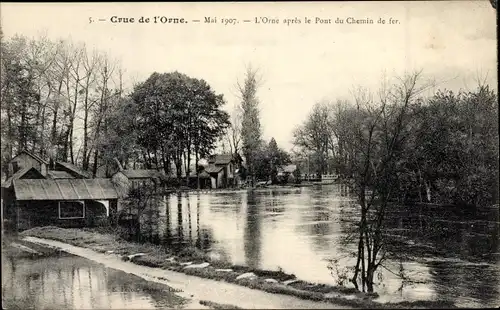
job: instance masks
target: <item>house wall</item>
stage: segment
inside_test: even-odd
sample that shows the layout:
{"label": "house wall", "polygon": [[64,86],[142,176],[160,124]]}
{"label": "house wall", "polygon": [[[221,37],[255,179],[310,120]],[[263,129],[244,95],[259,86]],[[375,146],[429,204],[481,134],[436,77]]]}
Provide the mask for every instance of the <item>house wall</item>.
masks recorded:
{"label": "house wall", "polygon": [[224,170],[221,170],[217,175],[217,188],[221,188],[225,187],[225,184],[223,183],[224,177]]}
{"label": "house wall", "polygon": [[231,163],[230,162],[227,166],[227,174],[228,178],[233,178],[234,176],[234,165]]}
{"label": "house wall", "polygon": [[42,173],[42,175],[46,176],[47,174],[47,168],[46,164],[40,162],[35,159],[27,154],[23,153],[22,153],[15,157],[9,164],[9,176],[10,176],[20,170],[27,167],[33,167],[35,168]]}
{"label": "house wall", "polygon": [[17,201],[14,206],[16,211],[10,210],[9,215],[14,222],[18,231],[40,226],[47,226],[49,225],[63,227],[88,227],[104,225],[109,223],[116,213],[116,200],[109,200],[110,210],[110,218],[106,216],[106,208],[101,204],[93,200],[84,200],[85,206],[85,217],[76,219],[59,219],[59,201]]}

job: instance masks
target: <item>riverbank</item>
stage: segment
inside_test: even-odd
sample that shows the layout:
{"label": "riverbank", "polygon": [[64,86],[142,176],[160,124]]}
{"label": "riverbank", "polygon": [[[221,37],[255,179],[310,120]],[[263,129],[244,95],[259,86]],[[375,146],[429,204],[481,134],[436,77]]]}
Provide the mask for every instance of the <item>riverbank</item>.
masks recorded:
{"label": "riverbank", "polygon": [[437,301],[400,302],[396,303],[379,303],[374,300],[374,296],[357,292],[351,288],[311,283],[299,280],[293,275],[287,274],[281,271],[257,270],[242,266],[236,266],[226,262],[211,259],[208,255],[193,247],[186,248],[179,252],[152,244],[128,242],[112,234],[99,232],[91,229],[68,229],[53,227],[39,227],[21,233],[22,236],[30,236],[59,241],[79,247],[90,249],[99,253],[120,255],[122,259],[139,265],[173,271],[202,278],[222,281],[275,294],[282,294],[296,297],[306,300],[325,302],[335,305],[358,308],[446,308],[455,307],[452,303]]}

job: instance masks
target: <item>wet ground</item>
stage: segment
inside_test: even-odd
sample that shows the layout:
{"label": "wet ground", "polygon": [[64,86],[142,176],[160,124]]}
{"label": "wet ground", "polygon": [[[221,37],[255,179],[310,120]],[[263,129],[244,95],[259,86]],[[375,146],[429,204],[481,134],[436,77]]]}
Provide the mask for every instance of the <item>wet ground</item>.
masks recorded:
{"label": "wet ground", "polygon": [[[199,194],[195,193],[179,193],[164,197],[159,207],[146,214],[142,227],[142,237],[155,243],[181,247],[187,243],[194,244],[215,257],[229,262],[261,269],[282,270],[306,281],[336,285],[340,283],[348,267],[354,266],[355,241],[349,239],[356,221],[355,203],[339,185],[300,188],[282,188],[251,191],[215,192]],[[394,256],[386,262],[377,277],[376,291],[381,295],[379,301],[386,302],[425,300],[450,300],[463,307],[494,307],[500,305],[500,224],[498,209],[481,213],[477,212],[468,213],[439,209],[419,210],[400,207],[388,213],[387,234],[392,244],[397,245]],[[329,270],[330,259],[338,259],[338,269]],[[401,272],[411,281],[401,280]]]}
{"label": "wet ground", "polygon": [[[169,308],[183,308],[187,300],[176,295],[169,286],[147,281],[135,275],[111,268],[84,258],[57,251],[46,252],[41,255],[19,255],[19,251],[12,249],[3,249],[2,262],[2,303],[4,309],[146,309]],[[28,249],[33,248],[31,244],[27,244]]]}
{"label": "wet ground", "polygon": [[26,245],[39,251],[48,246],[62,249],[66,252],[53,251],[44,251],[43,255],[28,255],[32,258],[15,256],[16,251],[3,250],[2,291],[4,308],[11,309],[148,309],[160,308],[164,309],[175,308],[198,309],[208,308],[202,304],[210,304],[212,308],[231,308],[232,305],[247,309],[261,309],[265,308],[278,309],[305,309],[346,308],[327,303],[300,299],[292,296],[273,294],[229,283],[201,278],[163,269],[142,266],[129,262],[123,261],[119,255],[98,253],[88,249],[77,247],[51,240],[43,240],[26,236]]}

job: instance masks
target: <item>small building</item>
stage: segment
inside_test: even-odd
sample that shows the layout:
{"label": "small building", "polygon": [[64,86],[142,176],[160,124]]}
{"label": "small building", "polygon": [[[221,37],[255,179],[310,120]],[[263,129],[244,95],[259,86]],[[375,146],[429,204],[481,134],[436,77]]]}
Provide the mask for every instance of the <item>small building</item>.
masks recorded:
{"label": "small building", "polygon": [[242,161],[241,157],[237,154],[216,154],[210,156],[208,160],[208,166],[204,169],[216,180],[212,180],[212,188],[220,188],[233,187],[238,185],[239,181],[239,176],[237,172],[241,165]]}
{"label": "small building", "polygon": [[227,178],[225,178],[224,170],[224,166],[218,166],[213,164],[209,164],[204,170],[210,177],[211,188],[221,188],[226,187],[227,182]]}
{"label": "small building", "polygon": [[49,162],[37,155],[32,153],[25,150],[23,150],[13,158],[8,164],[8,172],[7,177],[11,176],[17,172],[23,169],[32,167],[37,169],[43,176],[46,176],[48,168]]}
{"label": "small building", "polygon": [[124,176],[128,181],[129,189],[137,187],[141,185],[159,185],[161,181],[164,177],[162,173],[154,169],[139,169],[135,170],[121,170],[115,173],[111,178],[115,178],[119,175]]}
{"label": "small building", "polygon": [[207,189],[212,187],[212,178],[209,173],[205,170],[201,170],[197,176],[196,172],[191,173],[189,177],[189,186],[192,188],[197,188],[198,184],[198,176],[200,180],[200,189]]}
{"label": "small building", "polygon": [[14,224],[15,230],[19,231],[34,227],[51,225],[63,227],[74,227],[95,226],[103,224],[108,224],[113,215],[116,214],[118,195],[116,190],[110,179],[15,179],[13,183],[13,198],[6,206],[4,217]]}

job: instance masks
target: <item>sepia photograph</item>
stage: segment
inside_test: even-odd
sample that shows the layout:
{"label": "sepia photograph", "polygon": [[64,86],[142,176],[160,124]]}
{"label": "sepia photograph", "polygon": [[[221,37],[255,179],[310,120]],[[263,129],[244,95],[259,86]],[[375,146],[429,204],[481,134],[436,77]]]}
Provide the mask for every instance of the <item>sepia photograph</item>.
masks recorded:
{"label": "sepia photograph", "polygon": [[498,106],[497,0],[442,1],[132,2],[75,3],[26,3],[4,2],[0,3],[1,239],[2,309],[435,309],[500,307],[499,111]]}

